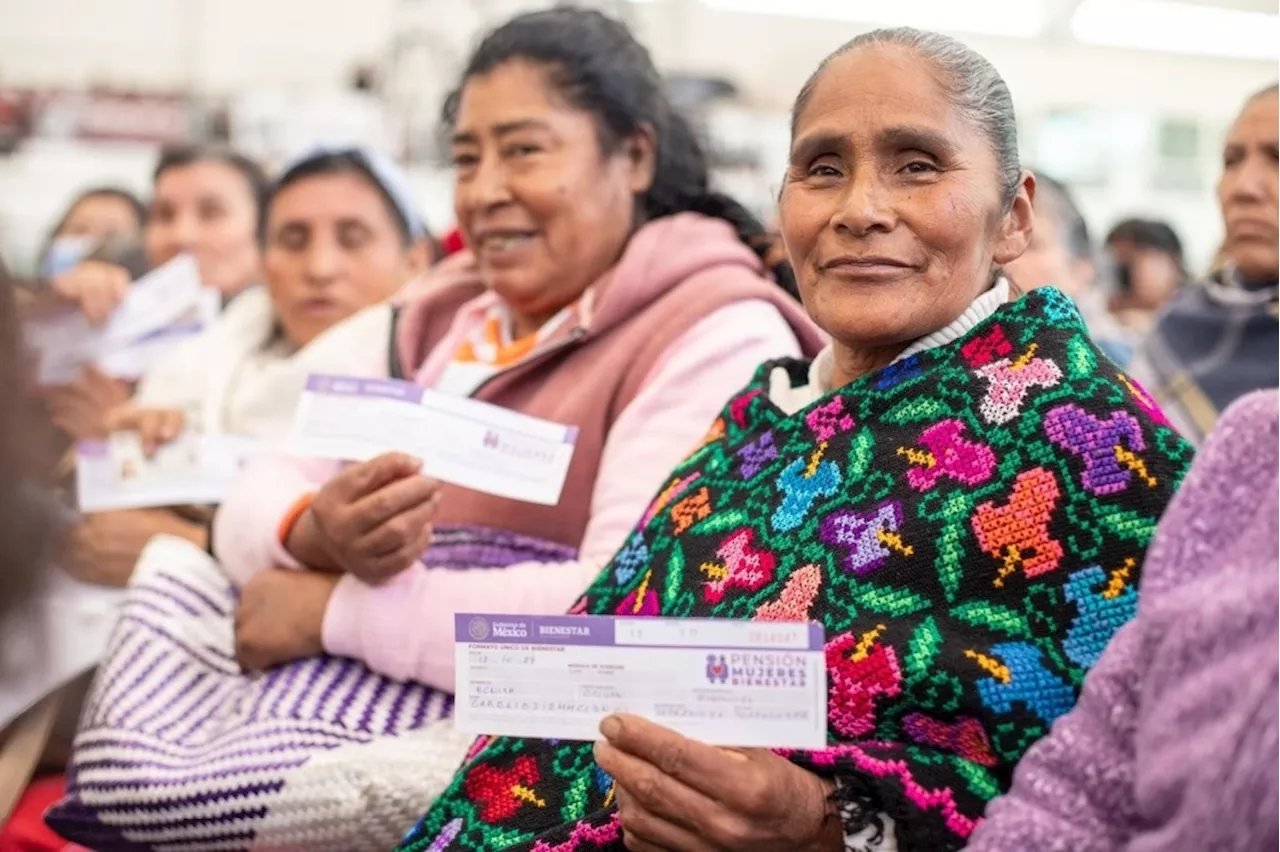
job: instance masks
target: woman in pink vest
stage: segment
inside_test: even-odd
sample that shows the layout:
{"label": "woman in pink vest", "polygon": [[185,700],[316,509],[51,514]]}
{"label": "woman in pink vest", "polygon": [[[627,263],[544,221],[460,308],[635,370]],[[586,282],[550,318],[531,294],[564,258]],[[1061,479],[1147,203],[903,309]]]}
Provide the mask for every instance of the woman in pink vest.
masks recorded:
{"label": "woman in pink vest", "polygon": [[399,315],[392,369],[422,385],[578,428],[577,445],[560,501],[551,507],[520,503],[433,481],[414,459],[394,454],[343,468],[300,460],[262,459],[249,469],[213,524],[214,553],[242,591],[236,629],[237,655],[248,668],[263,668],[324,652],[357,658],[379,673],[453,691],[453,613],[471,610],[556,614],[565,610],[619,547],[667,472],[701,438],[724,398],[749,379],[763,360],[818,350],[820,338],[790,293],[795,281],[775,259],[762,226],[735,201],[709,190],[706,158],[689,125],[674,111],[647,51],[619,24],[591,10],[560,9],[518,17],[490,34],[476,50],[442,116],[452,136],[457,221],[467,249],[440,265],[438,286],[429,287]]}

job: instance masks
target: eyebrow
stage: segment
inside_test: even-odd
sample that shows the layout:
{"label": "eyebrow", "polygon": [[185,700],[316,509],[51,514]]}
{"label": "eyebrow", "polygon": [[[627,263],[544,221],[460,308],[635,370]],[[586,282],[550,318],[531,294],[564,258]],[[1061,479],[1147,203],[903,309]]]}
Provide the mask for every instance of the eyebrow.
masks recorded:
{"label": "eyebrow", "polygon": [[[899,150],[918,150],[944,157],[956,154],[956,145],[942,133],[924,128],[905,126],[897,126],[884,129],[877,134],[876,143],[878,149]],[[851,147],[848,134],[832,132],[818,132],[810,136],[802,136],[793,147],[791,156],[792,162],[803,162],[823,152],[829,151],[843,153]]]}
{"label": "eyebrow", "polygon": [[[517,132],[533,130],[548,130],[549,126],[546,122],[536,119],[522,119],[494,125],[493,135],[500,138]],[[465,131],[455,133],[452,140],[454,144],[478,144],[478,135],[472,132]]]}

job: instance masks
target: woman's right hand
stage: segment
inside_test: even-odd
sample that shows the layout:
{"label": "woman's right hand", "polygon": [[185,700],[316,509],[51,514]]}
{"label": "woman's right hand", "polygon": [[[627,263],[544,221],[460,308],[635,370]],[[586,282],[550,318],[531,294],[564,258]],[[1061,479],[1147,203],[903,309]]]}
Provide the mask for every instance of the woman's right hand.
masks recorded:
{"label": "woman's right hand", "polygon": [[69,271],[54,278],[51,283],[54,291],[63,298],[77,304],[92,325],[103,325],[114,310],[123,300],[131,282],[130,274],[125,268],[105,261],[90,260],[80,263]]}
{"label": "woman's right hand", "polygon": [[285,548],[302,563],[313,569],[344,571],[369,584],[380,584],[412,566],[429,546],[433,530],[432,525],[440,499],[439,483],[421,475],[422,461],[401,453],[389,453],[365,462],[350,465],[323,486],[288,535]]}
{"label": "woman's right hand", "polygon": [[143,408],[128,404],[110,412],[105,420],[109,432],[132,431],[138,433],[145,453],[149,458],[162,445],[171,442],[181,434],[186,427],[185,414],[179,409]]}

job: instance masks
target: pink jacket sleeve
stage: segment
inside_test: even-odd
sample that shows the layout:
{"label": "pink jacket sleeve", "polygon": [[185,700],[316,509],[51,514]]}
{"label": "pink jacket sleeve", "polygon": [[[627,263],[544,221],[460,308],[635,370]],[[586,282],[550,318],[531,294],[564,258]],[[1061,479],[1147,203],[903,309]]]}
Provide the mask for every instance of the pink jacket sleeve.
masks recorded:
{"label": "pink jacket sleeve", "polygon": [[215,517],[212,533],[213,551],[224,571],[237,587],[241,587],[258,572],[275,567],[302,568],[300,564],[287,552],[278,539],[278,528],[287,513],[302,496],[317,490],[341,468],[340,464],[329,461],[268,454],[254,459],[244,468]]}
{"label": "pink jacket sleeve", "polygon": [[717,310],[689,329],[654,367],[639,393],[614,424],[604,448],[587,527],[577,561],[561,563],[521,563],[500,569],[461,571],[415,566],[382,586],[373,587],[347,576],[340,582],[326,612],[324,646],[331,653],[358,658],[377,671],[399,679],[411,679],[452,692],[454,686],[453,615],[467,611],[535,614],[558,613],[569,608],[621,545],[668,474],[705,433],[729,396],[747,383],[761,362],[800,353],[793,331],[772,306],[764,302],[745,302]]}

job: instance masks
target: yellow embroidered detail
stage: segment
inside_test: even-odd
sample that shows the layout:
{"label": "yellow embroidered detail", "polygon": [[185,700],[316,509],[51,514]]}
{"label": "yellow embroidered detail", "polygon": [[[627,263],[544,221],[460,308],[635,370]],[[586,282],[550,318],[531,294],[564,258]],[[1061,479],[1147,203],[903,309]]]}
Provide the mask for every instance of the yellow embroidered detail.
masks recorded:
{"label": "yellow embroidered detail", "polygon": [[1118,445],[1114,449],[1117,461],[1130,469],[1150,487],[1157,487],[1158,480],[1150,475],[1143,460],[1133,453]]}
{"label": "yellow embroidered detail", "polygon": [[526,787],[519,785],[515,785],[509,789],[513,796],[519,799],[534,805],[537,807],[542,808],[546,806],[546,802],[537,796],[533,791]]}
{"label": "yellow embroidered detail", "polygon": [[875,642],[886,628],[884,624],[879,624],[874,629],[863,634],[849,659],[853,662],[859,662],[865,660],[868,656]]}
{"label": "yellow embroidered detail", "polygon": [[904,544],[900,536],[896,533],[880,529],[876,533],[878,541],[893,550],[904,556],[911,556],[914,552],[914,547]]}
{"label": "yellow embroidered detail", "polygon": [[932,468],[937,464],[937,460],[932,453],[911,448],[899,447],[896,452],[901,456],[905,456],[910,463],[916,465],[920,465],[927,469]]}
{"label": "yellow embroidered detail", "polygon": [[1033,342],[1028,348],[1027,352],[1017,358],[1011,365],[1011,371],[1018,371],[1028,366],[1038,348],[1038,344]]}
{"label": "yellow embroidered detail", "polygon": [[964,651],[965,656],[973,660],[984,670],[1002,684],[1008,684],[1011,680],[1011,673],[1008,668],[996,660],[973,650],[969,649]]}
{"label": "yellow embroidered detail", "polygon": [[652,574],[652,570],[648,570],[645,574],[636,592],[636,596],[635,603],[633,607],[633,614],[638,614],[643,605],[645,596]]}
{"label": "yellow embroidered detail", "polygon": [[1136,565],[1136,561],[1132,558],[1126,558],[1124,564],[1111,572],[1108,586],[1101,594],[1104,599],[1115,599],[1120,595],[1128,583],[1132,570]]}
{"label": "yellow embroidered detail", "polygon": [[727,575],[727,568],[721,565],[715,563],[707,562],[700,565],[700,570],[708,575],[709,579],[714,581],[723,580]]}
{"label": "yellow embroidered detail", "polygon": [[818,444],[817,448],[810,458],[808,465],[804,474],[805,479],[810,478],[816,474],[818,466],[828,445],[827,442],[824,441]]}

